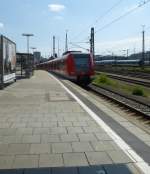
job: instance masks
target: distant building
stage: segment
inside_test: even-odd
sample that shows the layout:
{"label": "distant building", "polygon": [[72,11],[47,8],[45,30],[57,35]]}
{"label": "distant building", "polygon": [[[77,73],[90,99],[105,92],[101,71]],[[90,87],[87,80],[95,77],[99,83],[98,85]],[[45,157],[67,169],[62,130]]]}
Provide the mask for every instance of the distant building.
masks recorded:
{"label": "distant building", "polygon": [[36,63],[40,63],[41,59],[41,52],[34,52],[34,62]]}

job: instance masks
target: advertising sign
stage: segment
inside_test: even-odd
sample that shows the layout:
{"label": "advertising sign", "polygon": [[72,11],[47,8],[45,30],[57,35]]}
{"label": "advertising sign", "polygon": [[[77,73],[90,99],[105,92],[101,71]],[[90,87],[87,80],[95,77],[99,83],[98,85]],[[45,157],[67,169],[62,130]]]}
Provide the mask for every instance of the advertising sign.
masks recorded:
{"label": "advertising sign", "polygon": [[1,36],[0,41],[0,72],[1,84],[6,83],[8,82],[16,79],[15,70],[16,72],[16,44],[7,38],[3,36]]}
{"label": "advertising sign", "polygon": [[3,59],[2,46],[2,37],[0,35],[0,85],[2,83],[3,75]]}

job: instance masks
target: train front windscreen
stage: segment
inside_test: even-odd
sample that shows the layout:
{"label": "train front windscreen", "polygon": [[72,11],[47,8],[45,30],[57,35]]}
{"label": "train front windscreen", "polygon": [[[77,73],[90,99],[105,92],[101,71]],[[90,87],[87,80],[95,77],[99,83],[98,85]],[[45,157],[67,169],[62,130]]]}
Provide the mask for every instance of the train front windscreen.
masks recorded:
{"label": "train front windscreen", "polygon": [[76,71],[79,72],[85,72],[89,71],[89,66],[90,64],[89,59],[90,61],[90,55],[88,54],[76,54],[72,55],[74,56]]}

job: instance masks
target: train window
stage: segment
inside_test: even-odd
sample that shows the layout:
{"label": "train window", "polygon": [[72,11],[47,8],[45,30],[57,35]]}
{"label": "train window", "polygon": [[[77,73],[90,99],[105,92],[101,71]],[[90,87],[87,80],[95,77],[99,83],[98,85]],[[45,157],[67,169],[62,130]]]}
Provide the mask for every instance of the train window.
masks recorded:
{"label": "train window", "polygon": [[74,54],[74,58],[76,67],[76,70],[79,71],[84,70],[84,71],[89,69],[89,61],[90,55],[88,54]]}
{"label": "train window", "polygon": [[63,58],[60,63],[60,69],[63,70],[64,70],[65,63]]}

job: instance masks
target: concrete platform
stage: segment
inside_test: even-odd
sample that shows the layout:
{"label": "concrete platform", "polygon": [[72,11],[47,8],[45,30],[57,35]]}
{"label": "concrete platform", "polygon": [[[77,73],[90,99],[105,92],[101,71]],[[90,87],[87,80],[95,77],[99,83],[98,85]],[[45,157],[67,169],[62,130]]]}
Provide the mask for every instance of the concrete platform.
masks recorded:
{"label": "concrete platform", "polygon": [[117,145],[109,134],[99,125],[96,122],[79,104],[72,96],[65,91],[63,87],[46,72],[42,71],[36,71],[35,76],[30,79],[26,79],[18,81],[0,92],[0,169],[0,173],[34,174],[46,174],[50,173],[55,174],[61,173],[70,174],[86,174],[90,173],[94,174],[128,173],[141,174],[142,172],[137,166],[136,161],[131,158]]}

